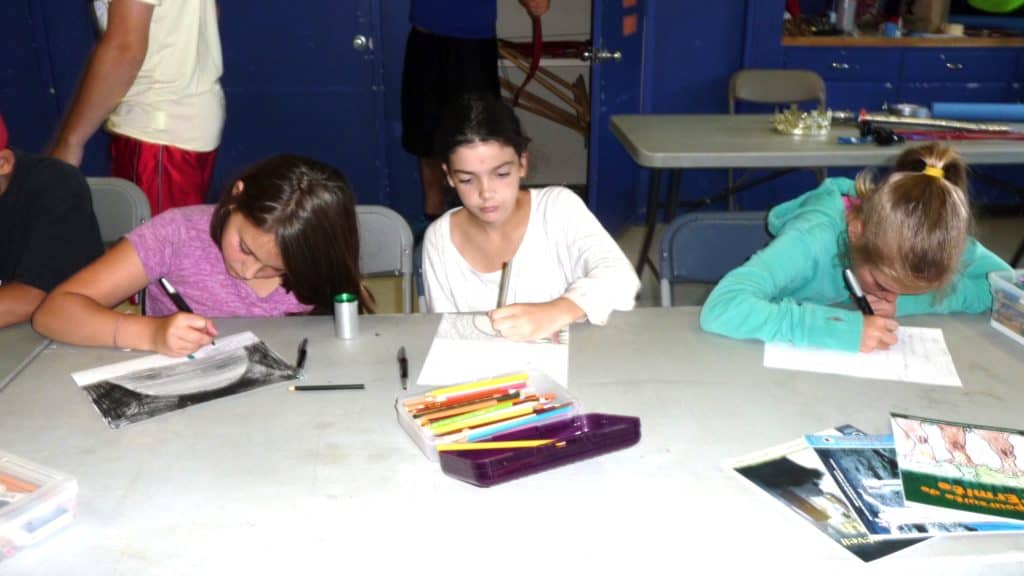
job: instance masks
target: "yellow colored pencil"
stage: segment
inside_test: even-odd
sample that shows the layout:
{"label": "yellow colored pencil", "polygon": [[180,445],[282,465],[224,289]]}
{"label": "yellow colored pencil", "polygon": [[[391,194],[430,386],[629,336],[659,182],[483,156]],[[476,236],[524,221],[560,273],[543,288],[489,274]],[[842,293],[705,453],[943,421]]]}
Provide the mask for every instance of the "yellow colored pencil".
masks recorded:
{"label": "yellow colored pencil", "polygon": [[478,450],[501,449],[524,448],[541,446],[555,442],[555,439],[541,439],[537,440],[504,441],[486,442],[473,442],[455,443],[439,444],[435,447],[439,452],[446,451],[457,451]]}
{"label": "yellow colored pencil", "polygon": [[442,425],[435,425],[430,427],[430,431],[436,436],[441,436],[456,431],[477,427],[526,415],[532,414],[538,402],[528,402],[520,405],[516,405],[493,412],[484,414],[465,420]]}
{"label": "yellow colored pencil", "polygon": [[457,385],[431,390],[426,393],[427,396],[435,397],[452,395],[453,394],[499,386],[505,384],[515,383],[524,381],[528,379],[528,375],[524,373],[519,373]]}

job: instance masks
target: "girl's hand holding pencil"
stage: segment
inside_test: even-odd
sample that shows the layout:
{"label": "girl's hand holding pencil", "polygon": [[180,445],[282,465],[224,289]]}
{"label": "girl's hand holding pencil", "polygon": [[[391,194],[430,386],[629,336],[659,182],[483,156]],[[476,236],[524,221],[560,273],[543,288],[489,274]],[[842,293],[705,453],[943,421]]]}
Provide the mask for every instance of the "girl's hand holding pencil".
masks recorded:
{"label": "girl's hand holding pencil", "polygon": [[864,324],[860,349],[861,352],[868,352],[887,349],[897,342],[897,336],[896,331],[900,325],[895,320],[878,315],[869,315],[864,317]]}
{"label": "girl's hand holding pencil", "polygon": [[549,338],[566,326],[585,316],[581,308],[568,298],[560,298],[551,302],[538,304],[516,304],[500,307],[490,312],[489,316],[494,330],[509,340],[518,341],[533,341]]}
{"label": "girl's hand holding pencil", "polygon": [[865,295],[874,312],[875,315],[890,318],[895,318],[896,314],[896,303],[897,295],[892,293],[890,298],[878,297],[871,293],[866,293]]}
{"label": "girl's hand holding pencil", "polygon": [[162,354],[173,356],[186,356],[211,343],[218,333],[212,321],[202,316],[190,313],[179,312],[170,316],[159,318],[154,328],[153,340],[154,344],[153,349]]}

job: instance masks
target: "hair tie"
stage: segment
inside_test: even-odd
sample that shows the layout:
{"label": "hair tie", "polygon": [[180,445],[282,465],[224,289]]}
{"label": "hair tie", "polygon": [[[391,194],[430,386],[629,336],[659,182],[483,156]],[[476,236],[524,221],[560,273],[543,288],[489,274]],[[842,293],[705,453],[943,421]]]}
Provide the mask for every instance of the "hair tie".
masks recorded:
{"label": "hair tie", "polygon": [[930,165],[925,167],[922,171],[922,173],[936,178],[943,179],[944,177],[944,170],[940,167]]}

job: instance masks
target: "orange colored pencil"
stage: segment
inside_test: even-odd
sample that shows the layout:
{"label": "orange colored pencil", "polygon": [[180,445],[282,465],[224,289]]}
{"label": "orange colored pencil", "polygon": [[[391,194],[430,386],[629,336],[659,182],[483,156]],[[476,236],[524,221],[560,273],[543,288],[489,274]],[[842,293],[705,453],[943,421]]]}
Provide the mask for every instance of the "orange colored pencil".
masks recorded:
{"label": "orange colored pencil", "polygon": [[7,490],[14,492],[30,493],[36,490],[39,487],[26,481],[6,474],[0,474],[0,484],[4,485]]}

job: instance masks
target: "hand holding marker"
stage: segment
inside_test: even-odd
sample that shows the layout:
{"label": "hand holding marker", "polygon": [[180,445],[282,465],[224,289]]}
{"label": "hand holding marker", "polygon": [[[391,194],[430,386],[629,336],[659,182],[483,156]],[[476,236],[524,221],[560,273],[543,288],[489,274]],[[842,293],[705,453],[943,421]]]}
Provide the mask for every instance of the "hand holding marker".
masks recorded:
{"label": "hand holding marker", "polygon": [[848,289],[851,293],[856,304],[862,313],[869,316],[874,315],[874,312],[867,298],[864,294],[854,274],[850,268],[845,268],[843,274],[845,283]]}
{"label": "hand holding marker", "polygon": [[[170,283],[166,278],[160,277],[159,282],[162,288],[178,309],[180,311],[185,313],[194,314],[194,312],[184,299]],[[216,333],[210,329],[211,327],[208,320],[203,330],[212,336]],[[211,340],[211,345],[216,346],[215,340]]]}

